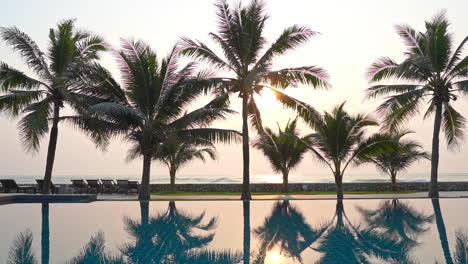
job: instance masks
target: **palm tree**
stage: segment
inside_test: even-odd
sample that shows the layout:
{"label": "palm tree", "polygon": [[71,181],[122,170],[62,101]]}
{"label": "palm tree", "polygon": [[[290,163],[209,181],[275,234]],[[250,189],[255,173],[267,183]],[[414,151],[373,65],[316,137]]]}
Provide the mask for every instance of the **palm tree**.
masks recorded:
{"label": "palm tree", "polygon": [[342,104],[335,107],[331,113],[325,112],[322,118],[316,120],[313,126],[315,132],[308,136],[311,145],[310,148],[313,154],[317,157],[318,161],[324,163],[332,170],[336,185],[338,199],[343,199],[343,177],[346,170],[351,163],[360,164],[365,160],[374,155],[381,153],[390,143],[385,140],[387,136],[378,134],[374,134],[366,138],[364,134],[367,127],[372,126],[376,126],[379,124],[367,116],[362,114],[352,116],[343,109],[345,103]]}
{"label": "palm tree", "polygon": [[440,206],[439,199],[431,199],[432,204],[438,232],[446,264],[454,264],[450,251],[445,224]]}
{"label": "palm tree", "polygon": [[67,105],[78,109],[85,103],[93,99],[83,94],[78,84],[83,78],[84,72],[88,71],[87,66],[97,60],[100,52],[106,49],[100,36],[75,28],[74,20],[64,20],[58,24],[55,29],[50,29],[47,51],[44,53],[29,36],[15,27],[0,27],[0,35],[3,40],[22,56],[29,68],[37,76],[30,76],[0,61],[0,90],[5,93],[0,98],[0,111],[5,111],[16,117],[22,115],[19,127],[26,150],[38,151],[41,140],[49,131],[49,121],[51,121],[50,135],[44,176],[43,193],[49,193],[50,185],[56,150],[61,109]]}
{"label": "palm tree", "polygon": [[397,191],[396,177],[398,172],[403,171],[409,167],[415,162],[421,159],[430,159],[429,155],[425,152],[421,151],[422,147],[419,143],[413,140],[403,140],[402,137],[413,132],[407,131],[393,133],[389,135],[390,139],[389,140],[393,141],[397,148],[383,152],[373,157],[370,157],[369,162],[374,164],[376,168],[389,176],[391,180],[392,186],[392,191]]}
{"label": "palm tree", "polygon": [[[249,163],[250,156],[249,151],[249,130],[248,119],[250,115],[253,126],[262,133],[262,127],[260,113],[255,101],[254,94],[259,93],[263,89],[271,89],[282,104],[303,114],[317,113],[312,107],[283,93],[277,89],[284,89],[288,87],[295,87],[300,83],[317,87],[328,87],[328,74],[322,68],[315,66],[307,66],[281,69],[276,71],[272,69],[273,60],[277,57],[283,55],[304,43],[318,33],[307,28],[296,25],[286,28],[276,41],[268,49],[263,30],[267,19],[264,2],[260,0],[251,0],[247,6],[238,5],[234,6],[229,5],[226,0],[218,0],[216,5],[219,29],[218,33],[210,33],[210,37],[221,49],[224,56],[219,56],[204,43],[184,38],[183,53],[192,57],[209,63],[214,67],[230,72],[232,77],[220,79],[224,84],[223,91],[232,94],[236,94],[242,99],[243,173],[243,180],[242,199],[251,199],[249,184],[250,184]],[[313,119],[313,116],[307,116],[307,119]]]}
{"label": "palm tree", "polygon": [[460,142],[463,138],[463,130],[465,126],[465,118],[453,108],[452,102],[456,100],[458,96],[468,92],[468,56],[462,57],[463,47],[468,40],[468,36],[464,38],[460,45],[454,50],[453,45],[453,35],[448,31],[449,23],[444,11],[439,13],[430,20],[425,22],[426,32],[420,32],[407,25],[396,25],[396,30],[402,39],[407,48],[403,62],[399,63],[387,57],[380,58],[369,67],[368,74],[370,81],[377,82],[387,79],[408,82],[403,84],[381,84],[373,86],[367,89],[368,97],[372,98],[385,95],[391,95],[379,106],[378,111],[386,116],[384,126],[390,130],[395,130],[406,121],[420,112],[427,102],[427,107],[424,118],[434,115],[431,167],[431,181],[429,197],[438,198],[438,187],[437,182],[439,158],[439,136],[442,125],[449,148],[460,146]]}
{"label": "palm tree", "polygon": [[108,102],[99,103],[89,108],[88,114],[72,119],[89,132],[99,144],[107,143],[111,135],[123,136],[125,140],[133,144],[127,157],[128,161],[143,156],[143,168],[139,200],[150,200],[150,176],[151,162],[163,142],[172,137],[184,138],[185,141],[196,143],[201,142],[231,142],[238,137],[239,133],[233,130],[206,128],[215,120],[224,119],[227,114],[235,112],[227,109],[228,95],[220,95],[204,106],[188,113],[184,109],[217,82],[210,79],[210,72],[195,73],[193,62],[180,69],[178,62],[178,52],[174,47],[169,55],[159,61],[157,55],[148,45],[140,41],[127,41],[123,40],[122,48],[116,55],[123,81],[121,86],[114,80],[109,72],[97,65],[95,72],[100,72],[92,78],[98,85],[97,89],[89,89]]}
{"label": "palm tree", "polygon": [[251,244],[251,239],[250,233],[251,235],[250,220],[250,200],[243,200],[243,262],[241,263],[250,264]]}
{"label": "palm tree", "polygon": [[159,147],[158,151],[155,155],[155,158],[161,161],[167,166],[169,170],[171,189],[174,190],[175,188],[175,180],[177,171],[183,166],[195,159],[198,159],[205,162],[205,154],[215,161],[216,157],[215,148],[210,142],[206,142],[205,147],[198,148],[195,144],[188,142],[183,142],[183,139],[177,138],[171,138],[166,141]]}
{"label": "palm tree", "polygon": [[281,172],[283,179],[283,192],[288,192],[288,177],[290,170],[298,166],[304,155],[308,150],[306,142],[307,142],[307,137],[300,138],[298,129],[296,127],[297,121],[296,119],[291,122],[289,120],[283,131],[278,125],[278,133],[274,133],[270,128],[265,128],[265,133],[260,134],[258,139],[253,146],[262,151],[269,161],[271,166],[276,173]]}

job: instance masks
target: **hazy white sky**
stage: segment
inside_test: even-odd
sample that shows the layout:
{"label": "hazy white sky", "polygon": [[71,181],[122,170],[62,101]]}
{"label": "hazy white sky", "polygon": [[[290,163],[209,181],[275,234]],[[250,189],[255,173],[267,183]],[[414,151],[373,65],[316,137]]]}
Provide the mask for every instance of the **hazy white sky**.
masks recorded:
{"label": "hazy white sky", "polygon": [[[318,91],[305,87],[287,90],[288,93],[322,110],[326,110],[343,101],[347,101],[347,109],[352,112],[372,112],[380,101],[363,101],[364,90],[368,85],[364,77],[366,67],[378,57],[385,55],[401,60],[404,48],[393,28],[394,24],[407,23],[423,31],[424,21],[442,9],[447,9],[457,45],[468,33],[468,20],[466,16],[468,1],[453,0],[441,1],[428,0],[360,1],[313,1],[303,0],[267,1],[267,9],[270,16],[266,26],[266,37],[272,43],[285,27],[295,24],[305,25],[323,34],[299,49],[274,62],[276,68],[307,65],[320,65],[329,71],[333,88],[328,91]],[[213,0],[131,1],[116,0],[98,1],[89,0],[75,1],[49,0],[40,1],[8,0],[2,2],[3,15],[0,19],[0,26],[16,26],[28,34],[45,50],[49,28],[54,26],[60,19],[77,18],[79,26],[103,35],[110,44],[118,46],[120,37],[142,39],[149,43],[161,54],[166,54],[181,35],[206,41],[211,44],[206,34],[216,30],[216,18]],[[129,163],[124,162],[127,146],[120,142],[114,142],[105,153],[98,151],[88,139],[72,128],[62,125],[59,131],[59,138],[54,173],[62,175],[141,175],[141,160]],[[43,174],[47,142],[43,142],[41,151],[36,154],[26,153],[21,145],[16,126],[17,121],[0,116],[0,144],[3,149],[0,161],[0,175],[17,174]],[[205,164],[199,162],[193,163],[180,171],[180,175],[214,175],[227,176],[240,175],[242,171],[241,145],[218,145],[219,160]],[[460,152],[448,152],[442,140],[440,172],[468,172],[468,148],[463,146]],[[294,114],[267,100],[260,104],[266,126],[273,126],[278,122],[283,125]],[[411,121],[408,126],[417,133],[413,137],[421,141],[426,150],[430,150],[432,120],[422,121],[422,116]],[[316,164],[311,156],[307,156],[301,165],[293,174],[310,175],[327,173],[329,169]],[[252,150],[251,159],[251,173],[256,174],[270,174],[271,170],[265,158],[258,151]],[[27,69],[18,55],[1,42],[0,47],[0,60],[23,70]],[[241,126],[240,116],[236,115],[217,125],[240,130]],[[421,162],[411,168],[409,172],[429,173],[429,162]],[[467,99],[463,98],[456,103],[458,110],[468,117]],[[105,55],[102,62],[117,75],[113,58],[109,55]],[[154,163],[152,175],[167,175],[165,166]],[[371,167],[352,168],[351,173],[372,173],[376,171]],[[240,103],[234,100],[233,109],[239,110]],[[303,134],[311,131],[302,127]]]}

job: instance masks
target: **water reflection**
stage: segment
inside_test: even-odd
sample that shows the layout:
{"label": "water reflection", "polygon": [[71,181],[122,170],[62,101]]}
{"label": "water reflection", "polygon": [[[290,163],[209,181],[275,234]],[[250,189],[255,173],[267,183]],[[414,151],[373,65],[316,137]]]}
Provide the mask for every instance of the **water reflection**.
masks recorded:
{"label": "water reflection", "polygon": [[260,241],[259,252],[257,257],[254,263],[279,263],[286,260],[284,258],[291,258],[291,261],[298,261],[302,263],[301,253],[319,238],[325,230],[325,227],[315,229],[307,223],[303,214],[287,200],[281,202],[277,202],[274,206],[270,215],[264,220],[264,224],[252,231]]}
{"label": "water reflection", "polygon": [[[337,201],[334,212],[323,225],[308,221],[300,207],[289,201],[281,201],[274,203],[270,212],[258,226],[251,227],[251,208],[251,201],[242,202],[243,223],[232,221],[231,224],[243,224],[243,234],[238,234],[243,241],[243,252],[210,248],[216,234],[217,218],[208,216],[203,213],[191,214],[176,207],[176,202],[168,202],[163,211],[153,215],[149,212],[149,202],[140,202],[140,216],[135,218],[124,218],[124,226],[131,239],[126,243],[122,240],[117,247],[106,247],[105,234],[97,231],[81,248],[77,247],[75,256],[69,256],[66,263],[75,264],[116,264],[120,263],[133,264],[149,263],[172,264],[194,263],[199,264],[271,264],[314,263],[318,264],[339,263],[419,263],[413,254],[415,248],[419,247],[422,241],[421,237],[435,222],[435,227],[430,231],[437,231],[441,247],[433,249],[435,258],[429,262],[452,264],[468,264],[468,230],[457,229],[449,241],[439,200],[432,200],[433,215],[423,213],[405,201],[397,200],[382,201],[376,208],[357,206],[350,217],[347,216],[343,201]],[[7,263],[26,264],[49,263],[50,253],[50,237],[49,204],[43,203],[41,213],[40,252],[33,252],[33,234],[28,229],[22,232],[11,242]],[[251,249],[251,238],[255,246]]]}

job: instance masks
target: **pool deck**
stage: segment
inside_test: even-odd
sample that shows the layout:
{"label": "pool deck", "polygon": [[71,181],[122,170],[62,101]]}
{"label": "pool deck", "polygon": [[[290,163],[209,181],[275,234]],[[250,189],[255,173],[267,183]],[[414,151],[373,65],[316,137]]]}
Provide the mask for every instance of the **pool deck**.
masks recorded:
{"label": "pool deck", "polygon": [[39,194],[17,193],[2,193],[0,196],[0,204],[15,203],[40,203],[44,202],[51,203],[61,203],[78,202],[82,203],[83,202],[91,202],[96,201],[98,196],[95,194],[53,194],[47,195]]}
{"label": "pool deck", "polygon": [[[345,194],[343,199],[416,199],[427,198],[427,192],[415,192],[417,193],[375,194]],[[189,195],[151,195],[151,200],[239,200],[241,195]],[[252,195],[252,200],[335,200],[337,195],[300,195],[302,194],[286,195],[282,194],[280,195]],[[128,195],[116,194],[100,194],[97,198],[98,201],[113,201],[136,200],[138,195],[134,194]],[[468,198],[468,191],[454,191],[450,192],[440,192],[439,194],[440,198]]]}

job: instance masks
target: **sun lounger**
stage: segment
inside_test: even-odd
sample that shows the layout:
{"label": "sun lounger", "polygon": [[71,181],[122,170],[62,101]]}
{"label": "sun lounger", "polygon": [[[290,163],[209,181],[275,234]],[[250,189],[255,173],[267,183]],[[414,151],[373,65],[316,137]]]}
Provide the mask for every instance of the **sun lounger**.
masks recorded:
{"label": "sun lounger", "polygon": [[36,189],[37,190],[35,186],[21,186],[16,183],[15,180],[9,179],[3,179],[5,180],[0,180],[1,185],[2,184],[4,192],[9,193],[13,191],[14,190],[19,193],[20,192],[25,192],[25,193],[29,191],[36,193]]}
{"label": "sun lounger", "polygon": [[112,193],[116,192],[117,188],[117,186],[114,181],[115,180],[109,179],[101,179],[102,187],[102,192],[105,193]]}
{"label": "sun lounger", "polygon": [[127,180],[117,180],[117,189],[118,187],[117,192],[120,193],[124,193],[128,194],[129,190],[129,181]]}
{"label": "sun lounger", "polygon": [[88,188],[88,192],[93,192],[100,193],[102,191],[101,184],[99,181],[99,180],[92,179],[88,180],[87,178]]}
{"label": "sun lounger", "polygon": [[[59,187],[54,185],[51,181],[50,186],[50,190],[52,194],[57,194],[59,189]],[[37,191],[40,192],[42,191],[43,185],[43,180],[41,179],[36,179],[36,181],[38,186]]]}
{"label": "sun lounger", "polygon": [[88,186],[86,182],[84,180],[80,179],[81,180],[71,180],[73,189],[75,193],[81,193],[88,192]]}
{"label": "sun lounger", "polygon": [[138,193],[139,188],[139,184],[138,181],[129,181],[128,185],[129,189],[129,191],[133,191],[137,193]]}

